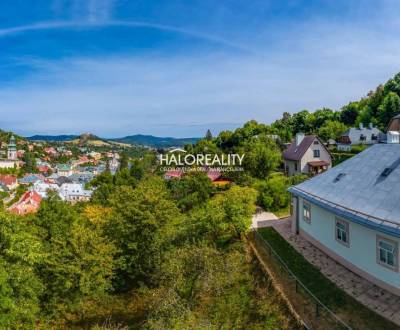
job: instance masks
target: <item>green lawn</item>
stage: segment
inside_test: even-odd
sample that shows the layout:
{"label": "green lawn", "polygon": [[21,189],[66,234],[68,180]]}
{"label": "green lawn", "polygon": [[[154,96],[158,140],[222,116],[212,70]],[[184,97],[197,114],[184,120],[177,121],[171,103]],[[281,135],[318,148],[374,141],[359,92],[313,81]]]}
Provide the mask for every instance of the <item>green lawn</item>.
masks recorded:
{"label": "green lawn", "polygon": [[316,267],[311,264],[299,253],[278,233],[272,228],[263,228],[258,231],[266,241],[270,244],[292,271],[296,275],[313,294],[319,298],[321,302],[338,314],[341,318],[355,329],[400,329],[397,326],[376,314],[358,302],[353,298],[340,289],[332,282],[323,275]]}

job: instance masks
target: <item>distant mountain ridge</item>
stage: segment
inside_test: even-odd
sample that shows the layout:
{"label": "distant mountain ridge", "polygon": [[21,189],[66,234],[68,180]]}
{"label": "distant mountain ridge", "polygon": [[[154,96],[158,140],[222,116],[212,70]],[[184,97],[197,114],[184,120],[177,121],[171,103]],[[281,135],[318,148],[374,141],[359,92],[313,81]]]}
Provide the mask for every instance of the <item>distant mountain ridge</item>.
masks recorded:
{"label": "distant mountain ridge", "polygon": [[151,135],[144,135],[140,134],[122,137],[120,138],[104,138],[98,137],[89,133],[87,133],[80,135],[35,135],[27,138],[28,140],[35,141],[58,142],[66,142],[73,141],[79,139],[81,140],[96,139],[104,141],[108,141],[117,142],[134,145],[138,145],[154,147],[168,147],[183,146],[186,144],[193,144],[197,142],[200,138],[184,138],[162,137],[158,137]]}

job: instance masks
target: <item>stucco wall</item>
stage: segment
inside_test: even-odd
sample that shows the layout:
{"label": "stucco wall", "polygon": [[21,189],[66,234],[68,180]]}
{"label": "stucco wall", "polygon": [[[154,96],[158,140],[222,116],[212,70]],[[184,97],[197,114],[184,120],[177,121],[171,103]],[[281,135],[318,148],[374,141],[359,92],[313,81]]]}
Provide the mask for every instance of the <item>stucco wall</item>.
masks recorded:
{"label": "stucco wall", "polygon": [[293,161],[287,160],[285,162],[286,170],[288,174],[288,176],[292,176],[296,174],[300,174],[300,167],[299,165],[296,172],[295,167],[295,163],[299,163],[297,161]]}
{"label": "stucco wall", "polygon": [[[312,143],[311,145],[303,156],[301,160],[301,165],[300,165],[302,174],[303,173],[309,173],[308,165],[307,163],[311,161],[320,161],[320,160],[328,162],[331,164],[331,157],[324,146],[319,142],[320,143],[316,144]],[[314,153],[313,155],[314,150],[320,150],[320,157],[318,157],[314,158]]]}
{"label": "stucco wall", "polygon": [[335,236],[335,215],[311,203],[311,223],[307,223],[303,218],[303,199],[299,197],[299,229],[319,242],[329,250],[341,257],[352,265],[377,279],[386,283],[395,288],[400,290],[400,276],[399,272],[394,271],[378,264],[376,260],[376,241],[377,235],[396,241],[400,246],[400,239],[372,230],[358,224],[348,221],[349,225],[349,248],[336,241]]}

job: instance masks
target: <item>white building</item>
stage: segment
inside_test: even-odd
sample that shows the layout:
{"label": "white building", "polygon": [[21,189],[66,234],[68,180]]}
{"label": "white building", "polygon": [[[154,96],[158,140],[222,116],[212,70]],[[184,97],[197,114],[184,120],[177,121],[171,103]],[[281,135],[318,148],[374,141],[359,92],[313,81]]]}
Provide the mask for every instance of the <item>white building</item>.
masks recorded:
{"label": "white building", "polygon": [[0,159],[0,168],[2,169],[15,168],[19,168],[19,162],[17,156],[17,152],[15,138],[14,136],[11,136],[8,146],[7,155],[7,159]]}
{"label": "white building", "polygon": [[62,184],[59,190],[59,195],[62,200],[73,203],[83,201],[89,201],[91,197],[93,191],[84,189],[82,184],[72,183],[65,183],[63,184]]}
{"label": "white building", "polygon": [[53,190],[57,192],[58,194],[59,190],[59,186],[57,184],[53,183],[47,183],[42,181],[38,181],[33,184],[32,190],[36,192],[43,198],[47,198],[47,195],[49,190]]}
{"label": "white building", "polygon": [[289,189],[292,195],[292,228],[293,232],[302,236],[344,266],[375,284],[400,296],[399,251],[400,231],[400,144],[394,142],[388,144],[377,144],[371,147],[324,173]]}

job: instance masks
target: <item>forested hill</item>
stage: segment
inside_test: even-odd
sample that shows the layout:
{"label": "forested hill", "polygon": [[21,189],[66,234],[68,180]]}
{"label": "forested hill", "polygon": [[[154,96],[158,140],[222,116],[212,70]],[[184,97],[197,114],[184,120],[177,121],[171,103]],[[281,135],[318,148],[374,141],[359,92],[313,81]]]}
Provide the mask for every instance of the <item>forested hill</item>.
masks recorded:
{"label": "forested hill", "polygon": [[300,111],[292,115],[286,112],[283,114],[282,118],[276,121],[271,125],[284,140],[290,140],[294,134],[300,131],[307,133],[315,133],[321,136],[324,140],[331,138],[336,139],[348,127],[354,126],[363,123],[364,125],[373,124],[383,131],[385,131],[391,118],[400,112],[400,72],[384,84],[377,87],[374,91],[370,91],[367,96],[358,101],[351,102],[340,109],[340,111],[334,111],[327,108],[319,109],[312,113],[307,110]]}
{"label": "forested hill", "polygon": [[82,138],[82,136],[87,135],[103,141],[108,141],[117,142],[135,145],[142,145],[154,147],[176,147],[183,146],[186,144],[192,144],[196,143],[200,139],[196,138],[184,138],[162,137],[158,137],[150,135],[143,135],[139,134],[117,138],[104,138],[96,137],[90,134],[83,134],[79,136],[77,135],[35,135],[27,138],[31,141],[38,141],[67,142]]}

